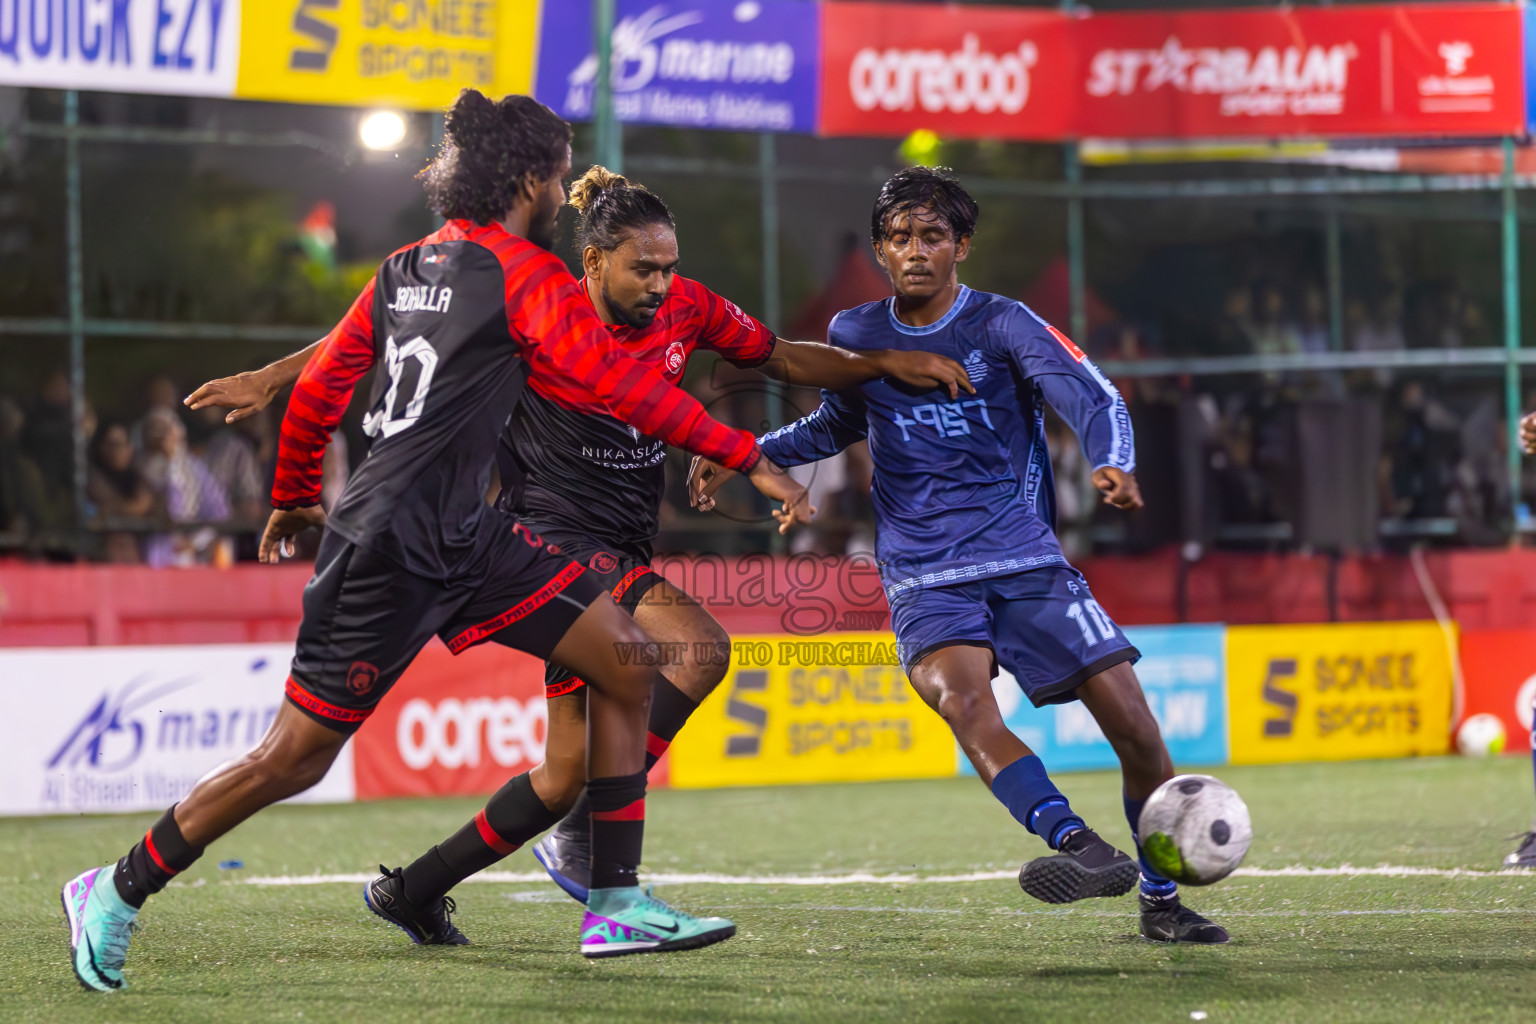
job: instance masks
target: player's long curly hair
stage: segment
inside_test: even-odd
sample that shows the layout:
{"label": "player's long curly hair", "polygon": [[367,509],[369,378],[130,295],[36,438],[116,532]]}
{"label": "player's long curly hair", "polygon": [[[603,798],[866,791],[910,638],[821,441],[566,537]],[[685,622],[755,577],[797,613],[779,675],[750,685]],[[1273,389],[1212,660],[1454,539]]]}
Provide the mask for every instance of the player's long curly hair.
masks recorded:
{"label": "player's long curly hair", "polygon": [[592,246],[604,252],[610,252],[623,244],[630,230],[660,223],[675,228],[675,223],[665,202],[651,191],[600,165],[595,165],[571,185],[569,203],[582,214],[576,237],[578,252]]}
{"label": "player's long curly hair", "polygon": [[446,115],[445,137],[437,156],[417,176],[423,183],[431,207],[443,218],[469,220],[483,226],[505,216],[517,198],[527,195],[533,182],[546,180],[559,170],[572,136],[571,126],[546,106],[525,95],[508,95],[496,103],[475,89],[463,89]]}
{"label": "player's long curly hair", "polygon": [[877,248],[886,236],[887,226],[892,216],[917,207],[923,207],[931,211],[948,225],[957,242],[974,235],[979,212],[978,204],[948,167],[915,166],[898,171],[883,185],[874,205],[871,222],[871,241]]}

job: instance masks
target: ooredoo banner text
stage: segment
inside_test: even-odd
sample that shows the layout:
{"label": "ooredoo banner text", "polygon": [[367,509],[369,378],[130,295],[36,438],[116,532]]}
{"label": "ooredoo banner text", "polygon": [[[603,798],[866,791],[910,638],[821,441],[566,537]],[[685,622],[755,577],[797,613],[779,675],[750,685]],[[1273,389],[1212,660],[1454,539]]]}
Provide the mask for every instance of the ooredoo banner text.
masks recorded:
{"label": "ooredoo banner text", "polygon": [[1525,119],[1520,8],[1503,4],[1411,5],[1070,15],[1043,10],[873,3],[830,3],[823,6],[821,133],[831,135],[897,136],[925,127],[953,137],[1040,139],[1089,136],[1126,138],[1446,135],[1494,135],[1520,132]]}

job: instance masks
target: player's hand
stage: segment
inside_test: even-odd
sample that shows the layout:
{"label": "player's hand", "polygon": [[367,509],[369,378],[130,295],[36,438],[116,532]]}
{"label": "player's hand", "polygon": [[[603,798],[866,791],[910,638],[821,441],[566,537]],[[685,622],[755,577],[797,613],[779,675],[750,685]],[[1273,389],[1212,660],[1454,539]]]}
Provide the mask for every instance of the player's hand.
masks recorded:
{"label": "player's hand", "polygon": [[1092,477],[1094,485],[1104,496],[1104,502],[1122,510],[1132,511],[1142,509],[1144,505],[1136,479],[1133,475],[1112,467],[1103,467],[1094,471]]}
{"label": "player's hand", "polygon": [[1519,431],[1521,447],[1526,455],[1536,455],[1536,412],[1531,412],[1522,417],[1519,423]]}
{"label": "player's hand", "polygon": [[778,532],[786,535],[795,523],[808,524],[817,510],[809,503],[809,495],[805,487],[788,475],[786,471],[763,456],[747,477],[759,491],[771,500],[780,502],[780,508],[772,510],[772,515],[779,525]]}
{"label": "player's hand", "polygon": [[232,410],[225,418],[226,423],[234,423],[254,415],[269,404],[281,388],[263,370],[245,372],[205,383],[184,400],[184,404],[195,410],[207,407],[226,407]]}
{"label": "player's hand", "polygon": [[266,527],[259,546],[258,561],[267,564],[278,564],[280,557],[293,557],[291,539],[310,527],[323,528],[327,517],[319,504],[304,508],[274,510]]}
{"label": "player's hand", "polygon": [[737,471],[730,469],[701,456],[695,456],[692,461],[687,483],[690,506],[703,511],[713,510],[715,506],[715,493],[728,481],[738,475]]}
{"label": "player's hand", "polygon": [[956,361],[934,353],[923,351],[890,351],[880,359],[885,376],[893,377],[905,384],[927,390],[937,387],[946,391],[952,399],[957,399],[961,390],[974,395],[975,390],[964,367]]}

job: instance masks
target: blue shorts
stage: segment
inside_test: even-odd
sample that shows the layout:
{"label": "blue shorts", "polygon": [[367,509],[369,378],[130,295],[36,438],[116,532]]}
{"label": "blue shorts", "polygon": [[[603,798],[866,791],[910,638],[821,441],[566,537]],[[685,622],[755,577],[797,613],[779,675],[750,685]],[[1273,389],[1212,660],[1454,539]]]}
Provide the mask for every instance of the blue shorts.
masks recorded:
{"label": "blue shorts", "polygon": [[910,675],[913,666],[934,651],[947,646],[964,645],[987,647],[994,651],[994,675],[999,664],[1013,675],[1035,707],[1077,700],[1076,689],[1085,681],[1119,663],[1137,661],[1141,655],[1093,598],[1082,575],[1067,566],[1051,566],[1012,575],[916,590],[902,596],[892,608],[892,621],[904,670]]}

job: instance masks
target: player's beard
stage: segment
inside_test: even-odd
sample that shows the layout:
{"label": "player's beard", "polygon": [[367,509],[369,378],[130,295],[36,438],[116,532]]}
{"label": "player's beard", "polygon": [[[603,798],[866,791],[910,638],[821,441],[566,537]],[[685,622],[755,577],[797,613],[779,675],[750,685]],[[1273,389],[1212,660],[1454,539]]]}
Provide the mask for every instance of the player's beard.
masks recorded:
{"label": "player's beard", "polygon": [[559,204],[552,204],[546,208],[537,209],[529,224],[527,240],[540,247],[552,251],[556,241],[558,215],[560,208]]}
{"label": "player's beard", "polygon": [[612,316],[622,325],[636,329],[645,329],[653,323],[659,306],[626,307],[617,302],[609,292],[605,284],[601,290],[603,301]]}

